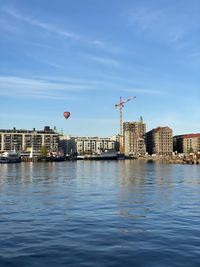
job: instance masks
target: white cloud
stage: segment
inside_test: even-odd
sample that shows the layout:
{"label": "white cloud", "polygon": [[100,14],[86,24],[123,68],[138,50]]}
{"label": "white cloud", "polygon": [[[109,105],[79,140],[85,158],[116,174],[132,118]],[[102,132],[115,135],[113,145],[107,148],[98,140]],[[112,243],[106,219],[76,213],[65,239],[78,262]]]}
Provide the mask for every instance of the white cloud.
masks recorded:
{"label": "white cloud", "polygon": [[71,98],[73,94],[70,94],[70,97],[67,95],[62,93],[66,92],[70,92],[72,93],[89,90],[93,90],[94,88],[93,86],[86,83],[67,83],[39,79],[33,79],[11,76],[0,76],[0,95],[2,96],[17,97],[30,97],[39,98],[58,99]]}

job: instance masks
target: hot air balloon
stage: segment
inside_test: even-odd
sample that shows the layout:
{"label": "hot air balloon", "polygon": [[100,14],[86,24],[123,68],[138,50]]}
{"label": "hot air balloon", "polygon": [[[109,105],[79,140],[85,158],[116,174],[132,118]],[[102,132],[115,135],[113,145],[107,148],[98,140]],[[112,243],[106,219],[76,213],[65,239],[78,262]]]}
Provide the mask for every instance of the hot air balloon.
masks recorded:
{"label": "hot air balloon", "polygon": [[66,111],[63,113],[63,116],[66,118],[64,119],[68,119],[70,116],[70,112]]}

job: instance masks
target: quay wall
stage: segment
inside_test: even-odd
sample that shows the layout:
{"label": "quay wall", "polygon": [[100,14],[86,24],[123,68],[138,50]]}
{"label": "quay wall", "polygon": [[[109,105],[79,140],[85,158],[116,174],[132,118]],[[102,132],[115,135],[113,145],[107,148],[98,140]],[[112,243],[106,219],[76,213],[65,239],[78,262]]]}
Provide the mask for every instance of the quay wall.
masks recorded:
{"label": "quay wall", "polygon": [[[148,157],[134,158],[129,158],[129,160],[141,160],[157,162],[161,162],[171,164],[200,164],[200,157],[196,158],[188,157],[189,158],[171,157],[158,157],[146,156]],[[38,157],[31,157],[33,158],[26,157],[22,157],[21,160],[21,162],[35,162],[48,161],[46,162],[52,161],[50,160],[46,160],[42,158]],[[78,158],[68,159],[70,158],[64,158],[66,159],[58,160],[52,160],[53,161],[78,160]],[[125,158],[124,160],[126,160]]]}

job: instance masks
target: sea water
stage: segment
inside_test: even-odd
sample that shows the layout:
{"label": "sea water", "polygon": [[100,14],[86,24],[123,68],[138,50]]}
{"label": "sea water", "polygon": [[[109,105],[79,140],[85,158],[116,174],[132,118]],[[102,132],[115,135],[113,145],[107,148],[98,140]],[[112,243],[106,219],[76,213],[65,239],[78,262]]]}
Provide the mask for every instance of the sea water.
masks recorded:
{"label": "sea water", "polygon": [[200,266],[200,165],[175,165],[147,162],[140,160],[127,160],[123,161],[75,161],[39,163],[0,164],[0,267],[8,266],[25,267],[48,266],[52,267],[69,266],[143,266],[151,267],[178,266]]}

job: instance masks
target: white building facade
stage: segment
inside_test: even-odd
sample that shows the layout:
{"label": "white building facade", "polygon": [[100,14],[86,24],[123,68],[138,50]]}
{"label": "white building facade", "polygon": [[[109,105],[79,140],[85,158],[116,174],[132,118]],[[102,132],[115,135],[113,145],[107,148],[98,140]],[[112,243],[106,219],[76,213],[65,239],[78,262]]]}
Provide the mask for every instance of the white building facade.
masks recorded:
{"label": "white building facade", "polygon": [[94,154],[98,154],[104,151],[112,150],[116,150],[116,141],[111,139],[111,138],[92,137],[78,137],[76,138],[75,139],[76,147],[76,151],[78,154],[79,155],[90,154],[90,155]]}

